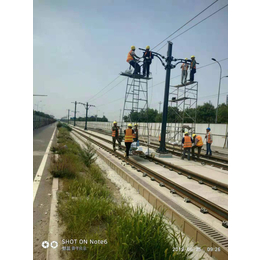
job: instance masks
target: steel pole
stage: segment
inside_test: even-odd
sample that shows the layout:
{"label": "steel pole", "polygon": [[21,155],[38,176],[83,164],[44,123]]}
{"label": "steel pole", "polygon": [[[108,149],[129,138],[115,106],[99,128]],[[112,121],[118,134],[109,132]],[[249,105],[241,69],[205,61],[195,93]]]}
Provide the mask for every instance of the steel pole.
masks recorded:
{"label": "steel pole", "polygon": [[170,82],[171,67],[172,57],[172,42],[168,41],[167,61],[166,70],[165,90],[164,96],[163,113],[162,123],[161,134],[161,140],[159,149],[157,151],[160,153],[164,153],[168,152],[166,150],[165,143],[167,119],[168,109],[169,90]]}
{"label": "steel pole", "polygon": [[69,119],[70,113],[70,109],[68,109],[68,126],[69,124]]}
{"label": "steel pole", "polygon": [[76,109],[77,101],[75,101],[75,105],[74,118],[74,127],[76,125],[75,120],[76,122]]}
{"label": "steel pole", "polygon": [[219,64],[220,68],[220,77],[219,82],[218,97],[217,101],[216,116],[215,122],[217,125],[217,117],[218,113],[219,99],[220,93],[221,83],[222,69],[222,68],[219,62],[217,61],[215,61]]}
{"label": "steel pole", "polygon": [[87,123],[88,109],[88,101],[86,104],[86,117],[85,126],[85,130],[87,130]]}

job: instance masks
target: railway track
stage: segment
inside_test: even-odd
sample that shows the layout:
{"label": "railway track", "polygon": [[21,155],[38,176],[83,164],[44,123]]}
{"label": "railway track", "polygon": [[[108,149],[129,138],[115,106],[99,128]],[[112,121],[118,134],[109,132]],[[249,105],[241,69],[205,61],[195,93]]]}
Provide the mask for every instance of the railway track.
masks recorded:
{"label": "railway track", "polygon": [[[195,157],[194,161],[196,161],[206,165],[208,165],[225,170],[228,170],[228,159],[226,158],[221,157],[217,156],[206,157],[206,155],[202,154],[200,154],[200,158]],[[175,146],[173,147],[166,144],[166,147],[169,152],[176,156],[182,156],[182,152],[180,148]],[[102,130],[91,129],[91,131],[110,136],[108,133]],[[159,148],[159,145],[153,142],[151,142],[149,146],[151,148],[155,149],[155,150]],[[147,142],[141,139],[139,139],[140,144],[146,146],[147,146]],[[193,160],[192,158],[191,156],[191,160]],[[196,151],[195,154],[197,155]]]}
{"label": "railway track", "polygon": [[[131,167],[142,173],[144,177],[149,176],[152,180],[157,181],[160,185],[169,189],[172,193],[176,193],[182,197],[188,202],[192,203],[201,209],[201,213],[204,210],[216,218],[222,221],[228,221],[228,210],[225,209],[191,191],[180,185],[172,181],[150,169],[130,158],[126,160],[123,153],[116,151],[97,141],[90,137],[86,136],[86,134],[105,142],[112,143],[112,142],[106,139],[89,133],[83,130],[72,127],[73,131],[74,131],[81,136],[86,139],[92,142],[103,149],[116,157],[126,163],[131,165]],[[174,165],[171,165],[171,169],[173,169]],[[186,174],[192,174],[190,171]],[[155,159],[150,157],[149,157],[149,159]],[[160,161],[160,163],[166,163],[161,161]],[[211,182],[215,182],[212,179]],[[227,186],[226,188],[226,194],[227,192]],[[177,169],[180,170],[185,170],[183,169]],[[215,185],[218,183],[214,183]],[[196,175],[194,172],[193,174]]]}
{"label": "railway track", "polygon": [[[158,158],[146,155],[141,157],[146,158],[153,162],[154,162],[159,165],[170,170],[170,171],[174,171],[178,173],[179,175],[183,175],[190,179],[192,179],[199,182],[200,184],[204,184],[211,187],[212,189],[221,191],[222,192],[228,194],[228,185],[217,181],[213,179],[208,178],[204,176],[183,168],[181,167],[165,161],[161,160]],[[92,136],[101,140],[110,143],[112,146],[112,141],[106,139],[88,132],[87,132],[88,135]],[[85,131],[80,129],[77,130],[82,131],[82,132],[86,133]],[[122,144],[121,146],[125,148]]]}
{"label": "railway track", "polygon": [[[100,148],[96,149],[97,154],[113,169],[124,179],[128,182],[157,210],[164,209],[166,210],[165,216],[176,225],[188,236],[208,254],[215,259],[222,260],[228,260],[228,238],[225,232],[219,231],[211,224],[204,221],[181,206],[176,203],[175,201],[164,195],[152,185],[143,178],[147,176],[152,180],[156,181],[162,186],[166,187],[171,193],[175,193],[184,198],[200,208],[207,208],[208,212],[209,213],[218,219],[224,220],[227,226],[228,211],[183,187],[146,167],[131,159],[126,160],[121,152],[114,151],[110,148],[100,138],[100,141],[95,140],[96,138],[83,130],[72,127],[73,129],[72,134],[84,143],[88,140]],[[133,172],[133,169],[141,174],[140,175]]]}

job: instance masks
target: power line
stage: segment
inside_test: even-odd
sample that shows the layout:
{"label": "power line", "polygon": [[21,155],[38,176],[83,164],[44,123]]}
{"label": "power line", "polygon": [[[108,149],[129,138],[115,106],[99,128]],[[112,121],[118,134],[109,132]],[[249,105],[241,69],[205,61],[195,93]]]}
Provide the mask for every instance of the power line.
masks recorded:
{"label": "power line", "polygon": [[196,18],[197,17],[202,13],[205,11],[214,4],[219,0],[217,0],[204,9],[199,13],[187,22],[174,32],[167,37],[162,41],[154,47],[152,49],[156,48],[158,46],[163,42],[166,40],[181,29],[186,25]]}
{"label": "power line", "polygon": [[[102,94],[102,95],[95,98],[94,100],[96,100],[96,99],[101,97],[107,93],[111,90],[113,89],[125,80],[126,78],[123,79],[123,80],[118,83],[118,84],[111,88],[106,92]],[[92,99],[92,101],[93,101],[93,100]]]}
{"label": "power line", "polygon": [[113,83],[114,81],[120,77],[120,75],[117,77],[107,85],[97,93],[88,100],[90,101],[91,100],[97,95],[101,92],[107,87]]}
{"label": "power line", "polygon": [[[181,35],[188,31],[196,26],[209,18],[221,10],[228,6],[228,4],[224,6],[210,15],[205,18],[199,22],[183,32],[170,40],[171,41],[172,41]],[[165,44],[158,50],[157,51],[157,52],[161,50],[163,47],[167,45],[167,43]]]}

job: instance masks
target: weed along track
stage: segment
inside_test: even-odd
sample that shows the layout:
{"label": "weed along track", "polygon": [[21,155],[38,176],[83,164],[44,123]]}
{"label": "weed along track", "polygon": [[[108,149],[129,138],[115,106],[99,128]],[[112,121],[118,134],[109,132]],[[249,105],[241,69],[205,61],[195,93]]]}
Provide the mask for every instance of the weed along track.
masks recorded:
{"label": "weed along track", "polygon": [[[228,253],[228,241],[227,237],[207,223],[196,216],[167,197],[157,188],[150,184],[143,177],[147,176],[152,180],[159,183],[161,187],[166,188],[172,193],[182,197],[186,201],[198,207],[202,213],[207,213],[211,215],[215,218],[221,221],[228,221],[228,210],[207,199],[169,179],[138,162],[132,159],[126,160],[121,152],[117,152],[108,147],[104,142],[109,143],[107,139],[96,136],[89,137],[90,134],[77,128],[73,127],[73,132],[83,143],[87,140],[99,147],[96,151],[100,157],[124,179],[128,181],[143,197],[157,209],[166,209],[166,216],[172,221],[174,220],[176,225],[179,226],[182,231],[195,240],[200,245],[209,248],[220,248],[216,251],[207,250],[210,256],[213,256],[217,259],[227,259]],[[227,187],[223,187],[223,192],[227,192]],[[220,184],[217,188],[221,189]],[[169,170],[173,168],[172,164]]]}

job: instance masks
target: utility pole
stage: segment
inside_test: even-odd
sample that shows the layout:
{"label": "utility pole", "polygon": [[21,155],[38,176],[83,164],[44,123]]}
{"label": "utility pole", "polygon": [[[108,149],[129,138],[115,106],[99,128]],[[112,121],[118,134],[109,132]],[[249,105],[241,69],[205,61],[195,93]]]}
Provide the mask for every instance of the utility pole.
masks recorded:
{"label": "utility pole", "polygon": [[66,109],[68,110],[68,125],[69,123],[70,113],[70,109]]}
{"label": "utility pole", "polygon": [[[168,41],[168,47],[167,56],[166,58],[160,54],[155,52],[152,52],[154,56],[158,58],[161,62],[163,66],[166,70],[165,90],[164,97],[163,110],[163,114],[161,132],[161,139],[160,146],[157,150],[158,153],[167,153],[166,147],[165,146],[167,118],[168,110],[169,91],[170,85],[170,79],[171,69],[175,68],[177,64],[182,63],[187,61],[184,59],[180,59],[174,58],[172,56],[172,42]],[[167,63],[165,65],[162,59],[165,59]],[[173,65],[172,66],[172,61],[176,62],[178,62]],[[138,48],[141,50],[146,50],[144,49]],[[190,62],[191,62],[191,60],[187,60]],[[196,62],[196,64],[200,64],[198,63]]]}
{"label": "utility pole", "polygon": [[226,97],[226,105],[228,105],[228,94]]}
{"label": "utility pole", "polygon": [[166,147],[165,146],[167,118],[168,110],[169,89],[170,85],[170,79],[171,69],[175,66],[172,66],[171,62],[173,61],[172,52],[172,42],[168,41],[168,46],[167,57],[166,59],[167,63],[165,67],[166,69],[165,91],[164,95],[163,114],[162,122],[161,135],[161,139],[160,146],[157,151],[160,153],[167,153]]}
{"label": "utility pole", "polygon": [[123,109],[120,109],[119,122],[121,122],[121,110]]}
{"label": "utility pole", "polygon": [[78,103],[83,105],[85,107],[86,111],[86,113],[85,126],[84,130],[87,130],[87,123],[88,113],[88,109],[91,107],[96,107],[93,105],[88,105],[88,101],[86,104],[79,102]]}
{"label": "utility pole", "polygon": [[162,102],[160,100],[159,105],[159,113],[160,115],[160,110]]}
{"label": "utility pole", "polygon": [[77,109],[76,111],[77,101],[73,102],[70,103],[75,103],[74,117],[74,127],[76,125],[75,120],[76,122],[76,113]]}

